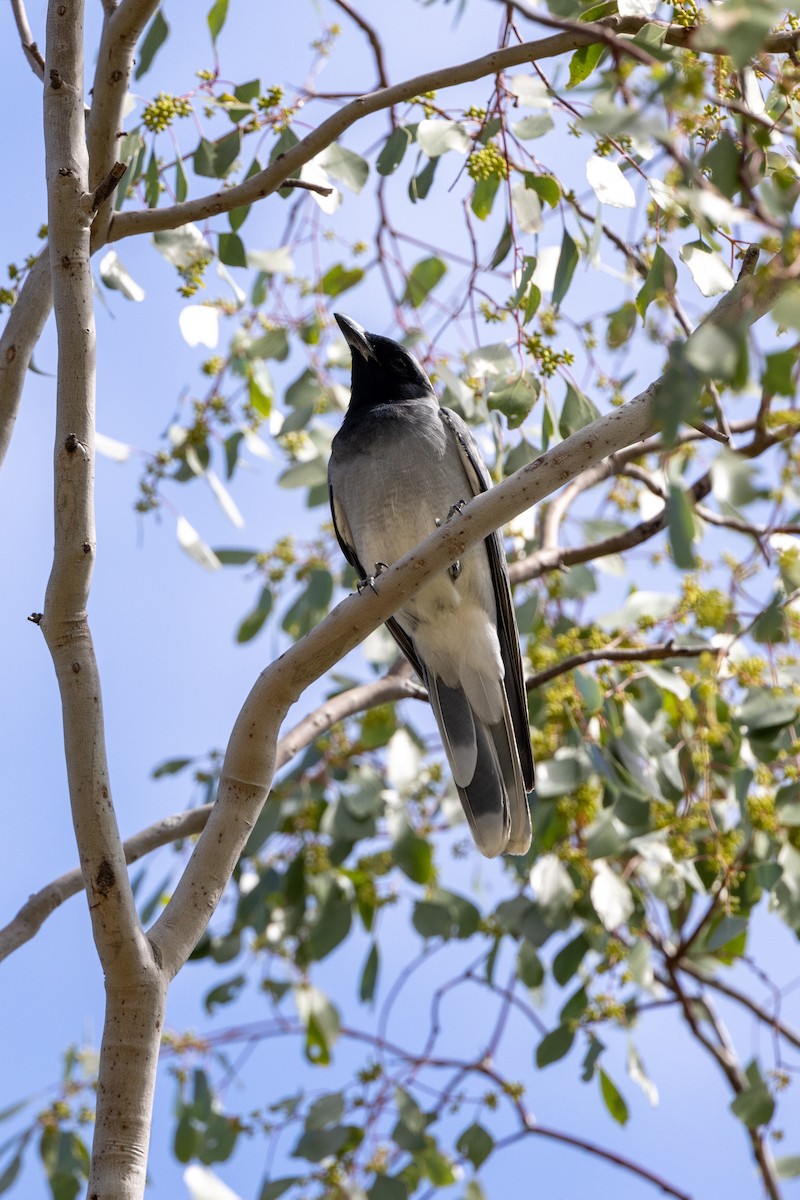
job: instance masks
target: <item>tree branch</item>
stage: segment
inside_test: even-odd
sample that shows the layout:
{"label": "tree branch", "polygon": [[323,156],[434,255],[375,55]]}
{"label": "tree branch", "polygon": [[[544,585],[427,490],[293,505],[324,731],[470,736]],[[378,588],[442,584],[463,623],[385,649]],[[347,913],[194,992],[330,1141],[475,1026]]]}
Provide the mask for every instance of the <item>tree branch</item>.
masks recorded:
{"label": "tree branch", "polygon": [[278,190],[286,180],[311,159],[336,140],[351,126],[364,117],[410,99],[426,91],[443,89],[498,73],[508,68],[556,56],[594,42],[617,28],[620,18],[614,16],[594,24],[581,25],[572,31],[516,46],[500,48],[477,59],[428,72],[401,83],[360,96],[341,108],[264,170],[236,186],[178,204],[162,208],[118,213],[113,215],[107,241],[115,241],[135,234],[176,228],[189,222],[205,220],[243,205],[251,204]]}
{"label": "tree branch", "polygon": [[[58,340],[55,466],[55,548],[41,625],[54,664],[62,699],[65,752],[72,815],[96,947],[105,973],[106,1009],[97,1092],[97,1110],[88,1193],[98,1200],[135,1200],[143,1193],[160,1031],[163,1021],[167,981],[139,924],[111,798],[106,757],[99,674],[86,613],[95,549],[94,498],[95,377],[95,334],[90,263],[91,194],[89,190],[83,97],[83,0],[49,0],[44,118],[50,259]],[[124,1131],[119,1124],[120,1110],[125,1112]]]}
{"label": "tree branch", "polygon": [[10,313],[0,339],[0,466],[1,468],[10,443],[18,412],[27,370],[34,350],[52,308],[52,296],[49,246],[45,245],[26,276],[18,298]]}
{"label": "tree branch", "polygon": [[[136,46],[146,24],[158,8],[159,0],[123,0],[116,9],[107,9],[98,51],[92,93],[92,105],[86,125],[86,138],[89,156],[89,188],[94,191],[109,177],[117,157],[117,144],[123,121],[123,108],[128,89]],[[92,231],[92,251],[105,244],[111,217],[110,194],[99,207]]]}
{"label": "tree branch", "polygon": [[673,658],[694,658],[709,651],[709,647],[704,645],[694,646],[675,645],[670,642],[648,647],[635,648],[621,647],[615,648],[609,647],[579,652],[526,678],[525,682],[527,691],[535,690],[552,679],[588,663],[601,661],[620,662],[655,661]]}
{"label": "tree branch", "polygon": [[[311,743],[339,722],[366,709],[404,699],[427,699],[426,690],[406,675],[390,671],[386,676],[370,683],[352,688],[327,700],[284,735],[278,743],[276,769],[280,769]],[[73,869],[31,895],[12,920],[0,930],[0,962],[32,938],[55,909],[82,889],[81,869]],[[163,818],[128,838],[123,845],[126,863],[131,864],[164,846],[201,833],[205,826],[212,808],[211,803]]]}
{"label": "tree branch", "polygon": [[86,614],[95,550],[93,475],[94,470],[95,340],[89,243],[92,198],[87,194],[87,171],[82,92],[83,60],[83,14],[79,0],[51,5],[48,17],[48,85],[45,90],[45,137],[51,272],[58,338],[58,364],[55,469],[55,549],[41,626],[52,656],[62,696],[66,760],[75,830],[97,947],[104,966],[108,969],[124,948],[136,951],[138,922],[110,797],[98,672]]}
{"label": "tree branch", "polygon": [[[694,1037],[706,1050],[726,1077],[733,1092],[738,1096],[749,1087],[747,1078],[742,1071],[725,1031],[716,1017],[706,998],[702,997],[698,1000],[687,995],[679,979],[677,966],[665,953],[665,959],[668,975],[667,985],[679,999],[687,1023]],[[766,1192],[771,1200],[782,1200],[771,1154],[759,1129],[747,1127],[747,1131],[753,1154]],[[718,1040],[713,1040],[701,1028],[696,1009],[698,1003],[706,1012]]]}
{"label": "tree branch", "polygon": [[38,80],[44,80],[44,59],[35,41],[28,20],[24,0],[11,0],[11,6],[24,54]]}

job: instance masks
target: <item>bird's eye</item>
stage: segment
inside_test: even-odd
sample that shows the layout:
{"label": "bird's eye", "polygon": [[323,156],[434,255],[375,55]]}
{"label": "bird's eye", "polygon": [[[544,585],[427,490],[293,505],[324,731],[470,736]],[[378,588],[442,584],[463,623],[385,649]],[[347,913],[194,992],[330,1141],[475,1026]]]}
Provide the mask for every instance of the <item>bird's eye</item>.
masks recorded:
{"label": "bird's eye", "polygon": [[394,354],[391,358],[389,362],[390,367],[396,372],[401,374],[407,372],[407,360],[402,354]]}

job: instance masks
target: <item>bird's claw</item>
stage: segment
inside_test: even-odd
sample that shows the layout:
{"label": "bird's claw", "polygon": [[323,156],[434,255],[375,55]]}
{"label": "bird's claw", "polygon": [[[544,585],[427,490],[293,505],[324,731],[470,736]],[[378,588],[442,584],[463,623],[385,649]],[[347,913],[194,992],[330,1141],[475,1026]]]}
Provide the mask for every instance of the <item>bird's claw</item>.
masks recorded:
{"label": "bird's claw", "polygon": [[462,565],[461,560],[457,560],[448,568],[448,572],[451,578],[454,582],[459,577],[462,572]]}
{"label": "bird's claw", "polygon": [[460,515],[466,505],[466,501],[463,499],[452,505],[449,511],[447,520],[452,519],[455,515]]}
{"label": "bird's claw", "polygon": [[377,590],[375,587],[375,579],[387,569],[389,565],[382,561],[375,562],[375,573],[358,580],[356,583],[357,590],[360,594],[366,587],[370,587],[377,595]]}

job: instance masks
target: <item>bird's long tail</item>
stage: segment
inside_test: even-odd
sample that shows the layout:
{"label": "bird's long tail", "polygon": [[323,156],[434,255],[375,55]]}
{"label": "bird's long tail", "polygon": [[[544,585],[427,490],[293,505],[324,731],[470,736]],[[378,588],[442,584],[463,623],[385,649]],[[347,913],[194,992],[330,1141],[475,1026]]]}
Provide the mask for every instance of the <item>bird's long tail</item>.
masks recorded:
{"label": "bird's long tail", "polygon": [[503,853],[525,853],[530,845],[531,835],[530,814],[507,697],[503,696],[503,717],[498,723],[488,724],[476,714],[462,688],[448,686],[435,676],[428,675],[426,682],[432,707],[465,814],[478,847],[485,856],[491,858]]}

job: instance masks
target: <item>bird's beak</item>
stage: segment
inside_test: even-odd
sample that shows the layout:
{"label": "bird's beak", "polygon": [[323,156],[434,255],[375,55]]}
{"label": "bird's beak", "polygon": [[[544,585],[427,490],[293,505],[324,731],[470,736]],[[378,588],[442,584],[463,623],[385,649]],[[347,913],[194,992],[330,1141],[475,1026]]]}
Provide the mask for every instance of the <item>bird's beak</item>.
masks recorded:
{"label": "bird's beak", "polygon": [[358,324],[342,314],[334,313],[335,319],[348,345],[353,353],[357,352],[364,360],[375,359],[376,357],[368,338],[366,331]]}

